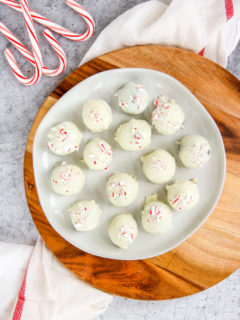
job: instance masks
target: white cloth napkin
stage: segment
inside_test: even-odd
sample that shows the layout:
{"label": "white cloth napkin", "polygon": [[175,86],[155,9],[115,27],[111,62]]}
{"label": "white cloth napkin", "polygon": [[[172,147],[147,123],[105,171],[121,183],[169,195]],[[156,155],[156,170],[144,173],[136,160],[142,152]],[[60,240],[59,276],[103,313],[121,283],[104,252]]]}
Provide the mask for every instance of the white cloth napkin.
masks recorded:
{"label": "white cloth napkin", "polygon": [[[160,1],[152,0],[136,6],[120,16],[104,29],[83,59],[81,64],[101,54],[124,47],[143,44],[157,44],[175,46],[194,51],[226,67],[227,58],[236,45],[240,37],[240,0],[186,0]],[[0,319],[27,320],[73,320],[77,319],[82,320],[90,319],[104,311],[111,300],[111,296],[100,291],[90,286],[79,279],[62,266],[45,246],[42,240],[38,240],[33,252],[31,246],[15,245],[0,242]]]}
{"label": "white cloth napkin", "polygon": [[153,0],[138,5],[127,11],[116,19],[103,30],[81,62],[81,65],[95,57],[110,51],[129,46],[149,44],[154,44],[174,46],[194,51],[216,62],[225,67],[227,63],[227,59],[230,54],[238,43],[240,36],[240,0],[185,0],[161,1]]}
{"label": "white cloth napkin", "polygon": [[105,311],[112,299],[112,296],[97,289],[82,281],[62,265],[47,248],[41,238],[39,238],[35,247],[24,245],[11,244],[0,241],[0,320],[86,320],[91,319]]}

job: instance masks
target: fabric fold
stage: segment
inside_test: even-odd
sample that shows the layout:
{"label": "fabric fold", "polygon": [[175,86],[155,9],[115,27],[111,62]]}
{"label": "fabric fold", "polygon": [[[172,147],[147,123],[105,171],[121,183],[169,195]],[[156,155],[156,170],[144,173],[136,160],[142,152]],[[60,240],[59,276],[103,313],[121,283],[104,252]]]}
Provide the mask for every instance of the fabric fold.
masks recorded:
{"label": "fabric fold", "polygon": [[127,11],[117,18],[102,31],[81,62],[81,65],[94,58],[107,52],[130,46],[138,45],[155,44],[173,46],[193,51],[197,53],[201,52],[202,55],[225,67],[227,63],[227,58],[237,44],[240,38],[240,1],[222,0],[223,1],[215,0],[196,1],[188,0],[174,0],[168,3],[156,0],[152,0],[147,2],[140,4]]}
{"label": "fabric fold", "polygon": [[[91,319],[105,311],[112,299],[112,296],[97,289],[91,286],[80,279],[63,266],[48,249],[41,238],[39,238],[34,248],[30,246],[3,243],[0,243],[0,253],[4,258],[4,262],[0,261],[0,266],[1,274],[0,278],[1,282],[0,297],[0,319],[23,320],[27,320],[31,319],[38,320],[68,320]],[[5,271],[9,277],[3,276]],[[27,271],[24,270],[28,264]],[[9,276],[12,275],[13,279]]]}

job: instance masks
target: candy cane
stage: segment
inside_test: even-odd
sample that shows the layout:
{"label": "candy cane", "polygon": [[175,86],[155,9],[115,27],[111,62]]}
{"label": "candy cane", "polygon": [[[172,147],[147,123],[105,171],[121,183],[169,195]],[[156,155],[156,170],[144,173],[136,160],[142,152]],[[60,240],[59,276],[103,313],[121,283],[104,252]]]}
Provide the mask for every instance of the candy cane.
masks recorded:
{"label": "candy cane", "polygon": [[[66,0],[66,4],[83,17],[83,18],[87,24],[88,28],[88,30],[83,34],[77,34],[70,31],[69,30],[62,27],[46,18],[42,16],[36,12],[31,10],[30,13],[32,17],[33,20],[41,24],[55,32],[71,40],[76,41],[84,41],[88,39],[92,36],[93,33],[95,28],[93,19],[92,18],[84,8],[83,8],[79,5],[73,0]],[[1,3],[5,4],[19,12],[23,12],[21,7],[18,3],[13,0],[0,0],[0,4]]]}
{"label": "candy cane", "polygon": [[54,70],[49,69],[44,66],[43,68],[43,72],[45,75],[53,77],[53,76],[57,76],[63,73],[66,67],[67,63],[67,59],[65,53],[53,35],[50,30],[45,29],[43,33],[46,38],[53,48],[58,56],[59,60],[59,67]]}
{"label": "candy cane", "polygon": [[4,52],[12,70],[14,73],[16,77],[22,84],[27,85],[32,85],[38,82],[42,75],[42,59],[40,50],[37,38],[32,19],[30,14],[30,10],[28,6],[27,0],[20,0],[20,3],[27,28],[31,43],[33,51],[33,55],[35,60],[35,73],[32,78],[27,78],[22,74],[10,49],[6,49]]}
{"label": "candy cane", "polygon": [[[50,31],[46,29],[43,33],[46,38],[49,42],[55,51],[58,56],[59,60],[59,67],[53,70],[47,68],[47,67],[43,66],[43,74],[44,74],[51,77],[60,75],[64,70],[65,70],[67,61],[66,56],[63,50],[59,44]],[[0,22],[0,31],[18,50],[27,60],[34,65],[36,64],[34,56],[32,54],[21,42],[4,24]]]}

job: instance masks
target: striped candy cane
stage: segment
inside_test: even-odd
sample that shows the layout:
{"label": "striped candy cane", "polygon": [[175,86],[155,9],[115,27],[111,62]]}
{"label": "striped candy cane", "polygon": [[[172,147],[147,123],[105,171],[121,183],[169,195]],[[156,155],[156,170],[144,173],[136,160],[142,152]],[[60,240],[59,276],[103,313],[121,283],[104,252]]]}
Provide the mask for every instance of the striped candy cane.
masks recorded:
{"label": "striped candy cane", "polygon": [[55,70],[51,70],[45,67],[43,67],[43,72],[45,75],[53,77],[53,76],[57,76],[63,73],[66,67],[67,63],[67,59],[65,53],[49,29],[45,29],[43,33],[46,38],[49,42],[55,51],[58,56],[59,60],[59,66]]}
{"label": "striped candy cane", "polygon": [[[67,61],[66,56],[63,50],[59,44],[50,31],[46,29],[43,33],[46,38],[49,42],[55,51],[58,56],[59,60],[59,64],[58,68],[52,70],[47,68],[48,67],[43,66],[43,74],[47,76],[51,76],[51,77],[60,75],[65,69],[66,67]],[[34,65],[36,64],[34,56],[32,54],[21,42],[4,24],[0,22],[0,31],[18,50],[28,61]]]}
{"label": "striped candy cane", "polygon": [[26,78],[22,73],[19,68],[15,59],[10,49],[6,49],[4,52],[12,70],[14,73],[16,77],[22,84],[27,85],[32,85],[38,82],[42,75],[42,70],[43,70],[41,53],[33,23],[28,5],[27,0],[20,0],[20,3],[27,28],[31,43],[32,48],[33,50],[33,54],[35,61],[35,73],[32,78]]}
{"label": "striped candy cane", "polygon": [[[72,32],[67,29],[64,28],[44,17],[34,11],[30,11],[33,20],[41,24],[55,32],[71,40],[76,41],[84,41],[90,38],[92,35],[95,29],[94,22],[92,18],[87,11],[78,4],[73,0],[66,0],[66,4],[79,14],[82,16],[86,23],[87,23],[88,29],[84,34],[77,34]],[[5,4],[14,9],[17,11],[22,12],[22,8],[18,3],[13,0],[0,0],[0,4],[1,3]]]}

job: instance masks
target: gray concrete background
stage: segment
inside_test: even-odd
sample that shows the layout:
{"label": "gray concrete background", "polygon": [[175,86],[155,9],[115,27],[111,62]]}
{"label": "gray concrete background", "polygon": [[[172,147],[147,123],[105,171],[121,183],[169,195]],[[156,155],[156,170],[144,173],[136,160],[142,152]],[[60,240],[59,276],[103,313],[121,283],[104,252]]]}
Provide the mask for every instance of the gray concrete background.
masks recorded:
{"label": "gray concrete background", "polygon": [[[39,83],[32,87],[24,87],[16,81],[6,62],[3,51],[7,47],[13,48],[4,37],[0,34],[0,165],[0,240],[17,243],[34,244],[38,235],[31,218],[25,197],[23,181],[23,160],[26,140],[34,118],[40,106],[49,94],[63,78],[77,67],[80,61],[101,30],[120,14],[137,4],[144,2],[140,0],[84,0],[79,2],[93,15],[96,25],[96,31],[93,37],[87,42],[75,43],[58,36],[56,36],[68,56],[68,66],[62,77],[52,78],[43,77]],[[137,301],[116,297],[107,311],[96,319],[109,320],[122,319],[133,320],[152,319],[179,320],[183,319],[192,320],[208,319],[213,320],[240,320],[240,283],[239,278],[240,272],[238,271],[216,286],[196,295],[176,300],[153,302]],[[31,0],[30,4],[31,8],[64,26],[68,27],[77,32],[84,31],[85,25],[73,11],[66,6],[64,0]],[[29,44],[22,16],[9,8],[0,4],[0,21],[4,22],[25,44]],[[53,67],[56,62],[56,56],[51,50],[41,34],[43,27],[37,25],[45,66]],[[229,58],[227,69],[240,78],[240,43]],[[24,72],[31,74],[33,70],[21,56],[17,53],[17,59]]]}

